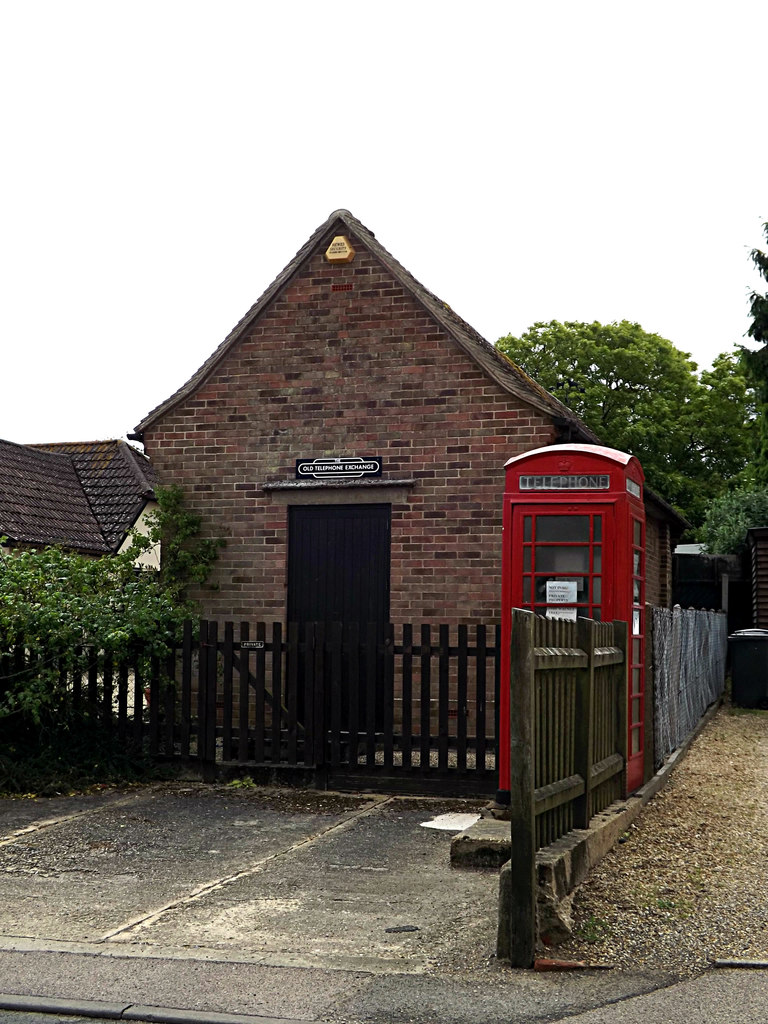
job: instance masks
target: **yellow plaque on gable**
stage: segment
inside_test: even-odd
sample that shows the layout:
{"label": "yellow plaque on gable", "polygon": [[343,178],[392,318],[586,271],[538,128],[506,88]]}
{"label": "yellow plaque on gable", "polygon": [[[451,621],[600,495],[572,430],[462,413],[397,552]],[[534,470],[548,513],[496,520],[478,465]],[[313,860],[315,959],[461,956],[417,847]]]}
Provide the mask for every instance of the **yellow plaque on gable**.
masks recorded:
{"label": "yellow plaque on gable", "polygon": [[350,263],[354,258],[355,252],[346,236],[336,236],[334,238],[326,251],[326,259],[331,263]]}

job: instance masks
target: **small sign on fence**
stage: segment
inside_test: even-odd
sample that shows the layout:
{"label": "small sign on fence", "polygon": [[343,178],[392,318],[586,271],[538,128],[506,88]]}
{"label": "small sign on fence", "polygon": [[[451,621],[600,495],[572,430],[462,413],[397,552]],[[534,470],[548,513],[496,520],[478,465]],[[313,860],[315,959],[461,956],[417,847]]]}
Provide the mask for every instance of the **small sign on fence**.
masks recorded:
{"label": "small sign on fence", "polygon": [[265,649],[265,641],[261,640],[240,640],[239,645],[241,650],[261,650]]}

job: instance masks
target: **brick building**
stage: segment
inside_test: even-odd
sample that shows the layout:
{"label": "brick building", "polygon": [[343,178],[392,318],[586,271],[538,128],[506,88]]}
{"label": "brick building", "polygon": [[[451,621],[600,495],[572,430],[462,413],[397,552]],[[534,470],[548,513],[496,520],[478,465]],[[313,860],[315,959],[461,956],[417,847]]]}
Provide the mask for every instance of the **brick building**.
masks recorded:
{"label": "brick building", "polygon": [[[140,422],[133,437],[143,442],[161,483],[181,483],[190,505],[202,514],[207,533],[227,538],[211,582],[217,587],[198,594],[210,618],[258,621],[337,620],[464,623],[500,620],[501,508],[506,460],[527,450],[560,442],[600,443],[575,415],[501,354],[397,262],[366,227],[342,209],[328,218],[193,377]],[[685,525],[664,502],[646,493],[648,602],[667,605],[671,590],[671,542]]]}

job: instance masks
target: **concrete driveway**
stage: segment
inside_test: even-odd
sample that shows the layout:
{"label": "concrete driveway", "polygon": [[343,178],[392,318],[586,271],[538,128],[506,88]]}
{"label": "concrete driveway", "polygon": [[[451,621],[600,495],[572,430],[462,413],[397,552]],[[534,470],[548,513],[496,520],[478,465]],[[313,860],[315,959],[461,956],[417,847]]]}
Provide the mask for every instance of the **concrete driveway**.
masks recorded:
{"label": "concrete driveway", "polygon": [[480,803],[455,802],[194,785],[165,786],[46,801],[0,801],[0,875],[4,894],[0,904],[0,948],[63,950],[221,959],[268,964],[418,973],[436,964],[487,965],[495,949],[498,885],[497,874],[451,870],[448,858],[452,832],[422,826],[446,811],[476,812]]}

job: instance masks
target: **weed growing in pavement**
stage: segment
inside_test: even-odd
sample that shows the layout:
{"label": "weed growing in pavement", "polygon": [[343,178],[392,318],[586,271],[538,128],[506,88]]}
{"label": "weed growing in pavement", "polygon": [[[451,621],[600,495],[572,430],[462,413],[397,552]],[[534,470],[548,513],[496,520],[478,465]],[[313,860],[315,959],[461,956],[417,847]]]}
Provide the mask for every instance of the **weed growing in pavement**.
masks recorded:
{"label": "weed growing in pavement", "polygon": [[251,777],[242,777],[244,778],[234,779],[227,783],[228,788],[237,789],[253,789],[257,788],[257,785]]}
{"label": "weed growing in pavement", "polygon": [[612,934],[610,926],[606,921],[591,914],[586,921],[577,926],[574,932],[576,938],[589,943],[598,943],[607,940]]}

